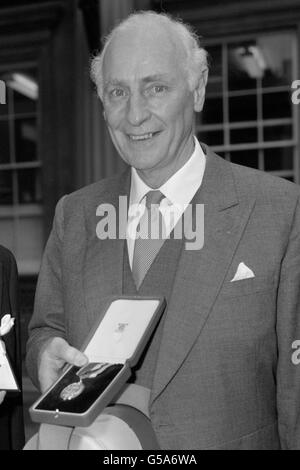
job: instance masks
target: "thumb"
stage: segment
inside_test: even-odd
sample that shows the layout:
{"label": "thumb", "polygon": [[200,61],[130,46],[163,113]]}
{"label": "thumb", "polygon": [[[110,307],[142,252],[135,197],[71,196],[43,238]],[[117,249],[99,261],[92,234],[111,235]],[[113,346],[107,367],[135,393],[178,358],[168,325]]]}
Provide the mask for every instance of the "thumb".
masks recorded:
{"label": "thumb", "polygon": [[67,362],[76,366],[81,367],[87,364],[88,363],[88,359],[85,354],[73,347],[69,346],[66,351],[66,356],[65,354],[66,362]]}
{"label": "thumb", "polygon": [[69,345],[65,340],[61,339],[62,340],[58,342],[56,352],[57,357],[58,357],[68,363],[76,366],[80,367],[88,363],[88,359],[82,352],[75,348]]}

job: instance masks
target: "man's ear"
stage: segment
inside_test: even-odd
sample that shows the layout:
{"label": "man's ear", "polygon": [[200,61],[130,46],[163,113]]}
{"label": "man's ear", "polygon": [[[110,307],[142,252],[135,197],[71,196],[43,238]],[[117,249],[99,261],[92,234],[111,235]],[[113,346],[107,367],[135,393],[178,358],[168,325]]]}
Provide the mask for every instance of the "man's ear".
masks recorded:
{"label": "man's ear", "polygon": [[200,112],[202,111],[205,99],[205,93],[208,76],[208,70],[206,67],[202,73],[202,74],[196,88],[195,87],[194,94],[194,111],[196,112]]}
{"label": "man's ear", "polygon": [[106,120],[106,114],[104,109],[103,112],[103,117],[106,122],[107,118]]}

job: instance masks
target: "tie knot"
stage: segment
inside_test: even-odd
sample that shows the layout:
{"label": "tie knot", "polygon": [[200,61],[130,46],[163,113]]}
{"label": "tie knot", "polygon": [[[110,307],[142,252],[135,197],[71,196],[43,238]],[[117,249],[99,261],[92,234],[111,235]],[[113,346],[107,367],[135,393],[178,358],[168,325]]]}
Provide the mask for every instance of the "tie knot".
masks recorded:
{"label": "tie knot", "polygon": [[151,208],[151,205],[159,205],[164,196],[159,190],[152,190],[154,191],[149,191],[146,195],[146,200],[145,204],[148,210]]}

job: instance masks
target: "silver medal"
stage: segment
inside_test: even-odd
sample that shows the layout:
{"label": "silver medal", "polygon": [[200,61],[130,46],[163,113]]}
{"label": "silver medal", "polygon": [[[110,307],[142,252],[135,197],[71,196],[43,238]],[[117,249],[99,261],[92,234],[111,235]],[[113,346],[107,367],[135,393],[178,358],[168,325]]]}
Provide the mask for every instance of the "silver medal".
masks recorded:
{"label": "silver medal", "polygon": [[81,394],[84,389],[85,388],[83,383],[80,381],[71,384],[67,386],[62,390],[60,394],[60,398],[64,401],[68,401],[73,399]]}

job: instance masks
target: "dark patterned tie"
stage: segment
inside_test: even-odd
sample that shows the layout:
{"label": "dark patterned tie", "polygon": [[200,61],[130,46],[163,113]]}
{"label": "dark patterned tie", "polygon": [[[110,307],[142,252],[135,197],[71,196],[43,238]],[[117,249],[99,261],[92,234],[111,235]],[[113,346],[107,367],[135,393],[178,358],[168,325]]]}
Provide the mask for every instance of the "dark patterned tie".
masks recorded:
{"label": "dark patterned tie", "polygon": [[135,241],[132,269],[133,277],[138,290],[146,274],[159,251],[164,242],[163,234],[164,228],[163,218],[159,210],[159,204],[164,196],[160,191],[156,190],[154,191],[149,191],[146,195],[146,199],[145,210],[140,220],[137,230],[137,237]]}

